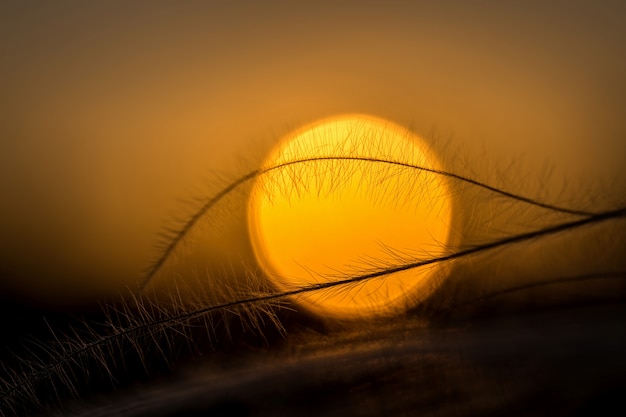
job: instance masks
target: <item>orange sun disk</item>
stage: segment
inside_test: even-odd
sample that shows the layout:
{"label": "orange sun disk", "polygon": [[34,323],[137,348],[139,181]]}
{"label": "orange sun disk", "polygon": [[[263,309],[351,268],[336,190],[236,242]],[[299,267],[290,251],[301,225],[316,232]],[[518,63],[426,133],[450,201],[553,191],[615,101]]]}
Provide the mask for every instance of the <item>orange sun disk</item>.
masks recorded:
{"label": "orange sun disk", "polygon": [[[450,193],[444,177],[429,170],[441,170],[440,163],[423,140],[408,130],[386,120],[364,115],[348,115],[320,121],[305,127],[286,137],[268,157],[254,186],[248,213],[249,231],[256,258],[263,271],[280,292],[345,280],[409,262],[440,256],[445,253],[450,231],[451,207]],[[364,318],[390,314],[414,305],[428,296],[436,289],[442,278],[441,267],[431,265],[299,294],[293,298],[300,306],[320,316],[342,319]]]}

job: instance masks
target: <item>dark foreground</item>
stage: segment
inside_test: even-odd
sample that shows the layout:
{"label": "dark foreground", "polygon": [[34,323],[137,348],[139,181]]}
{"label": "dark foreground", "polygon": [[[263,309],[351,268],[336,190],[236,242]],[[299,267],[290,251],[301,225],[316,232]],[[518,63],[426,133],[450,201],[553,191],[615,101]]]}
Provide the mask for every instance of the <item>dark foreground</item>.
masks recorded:
{"label": "dark foreground", "polygon": [[553,416],[626,415],[626,305],[612,305],[515,315],[428,327],[410,321],[374,325],[365,330],[356,329],[325,334],[310,331],[303,334],[291,335],[277,348],[244,353],[235,358],[209,355],[180,368],[170,377],[105,396],[91,396],[80,403],[68,405],[63,414],[70,416],[250,416],[393,416],[548,415]]}

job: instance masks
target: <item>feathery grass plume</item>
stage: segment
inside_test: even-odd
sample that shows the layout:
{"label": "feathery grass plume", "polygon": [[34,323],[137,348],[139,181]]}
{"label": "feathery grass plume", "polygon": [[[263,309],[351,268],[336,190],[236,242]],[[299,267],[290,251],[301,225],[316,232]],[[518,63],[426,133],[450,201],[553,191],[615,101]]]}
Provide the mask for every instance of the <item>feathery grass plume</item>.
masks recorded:
{"label": "feathery grass plume", "polygon": [[[579,216],[589,216],[595,214],[592,212],[565,207],[543,202],[483,183],[448,171],[436,170],[403,162],[378,158],[351,156],[319,156],[315,157],[304,158],[286,162],[277,165],[251,171],[243,175],[227,185],[219,192],[203,202],[200,208],[195,211],[182,225],[179,229],[171,228],[164,229],[164,237],[169,238],[168,243],[163,245],[163,250],[150,267],[141,284],[141,288],[145,288],[166,263],[175,256],[179,247],[188,235],[215,206],[238,188],[263,175],[290,168],[298,168],[298,165],[318,162],[327,164],[334,162],[347,162],[336,169],[341,170],[341,167],[350,166],[350,162],[383,166],[387,166],[427,172],[481,188],[495,194],[520,202],[552,211]],[[287,173],[292,181],[293,188],[278,187],[282,192],[287,193],[297,192],[300,187],[308,187],[298,180],[299,176],[292,170]],[[337,173],[331,164],[331,170],[326,172]],[[345,178],[345,175],[338,175],[337,178]]]}
{"label": "feathery grass plume", "polygon": [[[363,138],[368,144],[362,149],[352,149],[337,143],[333,146],[308,148],[303,144],[274,164],[267,164],[246,173],[227,183],[204,200],[197,199],[198,206],[179,226],[166,230],[160,253],[149,269],[140,285],[142,289],[156,282],[166,286],[165,295],[169,292],[168,286],[176,285],[177,280],[185,280],[181,275],[181,265],[186,267],[184,275],[199,274],[213,262],[222,262],[213,258],[205,260],[215,246],[222,246],[222,242],[197,244],[211,227],[224,218],[215,214],[224,205],[246,207],[250,193],[264,193],[266,198],[298,199],[301,193],[309,192],[341,194],[342,188],[352,178],[368,182],[366,189],[374,188],[376,192],[369,196],[372,204],[410,205],[424,193],[423,184],[428,180],[444,181],[451,186],[452,200],[469,211],[480,212],[495,200],[501,214],[486,217],[474,216],[461,225],[455,224],[450,225],[450,234],[463,235],[463,239],[452,239],[468,246],[486,242],[498,235],[489,227],[494,224],[509,226],[511,213],[518,218],[520,213],[524,214],[524,223],[515,229],[502,230],[499,236],[522,232],[535,225],[550,225],[568,215],[582,217],[592,215],[593,211],[565,207],[508,191],[454,172],[434,168],[426,163],[419,164],[412,156],[410,147],[399,149],[385,145],[375,135]],[[235,272],[258,266],[249,244],[246,224],[239,220],[239,242],[247,242],[236,252],[240,258],[226,260],[236,264]],[[463,217],[462,210],[454,206],[454,222]],[[362,254],[363,258],[376,262],[376,254]],[[201,253],[193,252],[192,246],[206,249]],[[234,272],[229,285],[236,285],[237,278]],[[391,190],[401,190],[401,194],[391,195]],[[240,210],[237,215],[246,216]],[[469,224],[473,230],[466,231]],[[310,176],[302,175],[306,171]]]}
{"label": "feathery grass plume", "polygon": [[279,299],[248,303],[234,303],[218,306],[207,304],[207,299],[215,299],[215,290],[224,298],[244,297],[255,300],[268,292],[266,287],[253,288],[260,280],[251,278],[245,290],[241,288],[216,287],[204,293],[196,292],[196,298],[183,300],[173,292],[169,303],[157,303],[151,293],[133,293],[123,302],[103,305],[102,309],[105,320],[101,322],[76,322],[66,334],[50,329],[51,339],[45,342],[36,340],[25,346],[28,355],[17,357],[14,368],[3,369],[4,375],[0,382],[0,415],[35,411],[41,406],[58,403],[67,397],[79,397],[91,388],[107,389],[125,383],[125,375],[148,376],[167,372],[174,367],[172,362],[184,356],[197,356],[246,335],[263,339],[273,332],[281,335],[285,331],[276,314],[285,304]]}
{"label": "feathery grass plume", "polygon": [[[408,270],[470,256],[502,247],[626,217],[626,208],[594,215],[584,219],[560,224],[547,228],[493,242],[438,258],[422,260],[310,286],[283,292],[273,292],[265,288],[260,288],[258,293],[243,294],[236,290],[236,301],[217,305],[189,307],[189,301],[174,297],[170,306],[156,305],[149,297],[137,296],[134,305],[125,304],[117,308],[109,306],[104,309],[110,319],[102,325],[109,331],[96,332],[91,324],[80,330],[74,329],[72,334],[55,335],[56,343],[50,344],[38,343],[41,352],[32,351],[33,355],[3,380],[0,394],[3,412],[8,414],[25,406],[62,398],[67,395],[78,396],[81,392],[80,385],[92,383],[91,379],[105,379],[113,383],[117,382],[118,372],[128,372],[128,367],[140,365],[148,373],[157,361],[169,367],[169,360],[175,359],[179,350],[193,350],[201,348],[198,335],[193,330],[201,329],[205,333],[207,342],[215,341],[215,321],[223,322],[237,319],[250,331],[261,331],[269,323],[282,330],[281,325],[274,314],[273,306],[281,307],[280,301],[290,297],[330,288],[335,288],[381,278],[402,270]],[[565,282],[626,277],[626,271],[613,271],[575,277],[548,279],[542,285],[555,284]],[[488,294],[484,298],[501,296],[504,292],[520,291],[526,288],[515,287]],[[200,296],[196,301],[202,305],[203,301]],[[42,395],[47,391],[49,397]]]}
{"label": "feathery grass plume", "polygon": [[[328,290],[342,292],[359,287],[362,283],[385,279],[397,272],[416,270],[437,265],[451,265],[449,274],[458,274],[457,264],[475,262],[479,257],[553,238],[608,225],[617,225],[622,241],[626,208],[598,211],[580,210],[521,195],[451,171],[437,170],[375,154],[382,149],[373,142],[371,155],[317,154],[307,149],[302,157],[249,171],[224,185],[207,199],[199,200],[199,207],[177,228],[170,230],[161,254],[149,270],[142,285],[143,291],[131,291],[125,302],[102,306],[106,319],[103,323],[86,322],[67,333],[53,332],[52,343],[35,342],[28,355],[16,359],[15,365],[4,370],[4,377],[0,383],[0,412],[7,415],[35,409],[48,403],[61,402],[68,396],[80,396],[84,391],[83,386],[120,386],[128,374],[166,372],[185,354],[201,354],[230,339],[237,339],[243,331],[265,339],[272,328],[280,335],[285,329],[281,314],[286,309],[297,309],[299,298],[308,294]],[[276,173],[277,192],[296,197],[300,190],[320,185],[303,183],[297,171],[306,166],[316,169],[318,181],[331,178],[339,191],[346,178],[358,171],[370,173],[366,179],[384,188],[400,174],[430,175],[450,182],[455,204],[455,212],[479,212],[489,206],[488,214],[477,216],[458,215],[463,235],[458,244],[449,246],[442,256],[431,257],[426,250],[404,251],[397,248],[382,248],[393,256],[383,262],[368,254],[363,254],[361,263],[325,276],[323,282],[280,290],[268,282],[253,262],[238,260],[237,254],[217,266],[188,254],[189,247],[201,241],[203,229],[220,220],[216,214],[221,204],[245,203],[255,179]],[[618,261],[607,269],[557,279],[561,275],[543,274],[540,282],[481,287],[478,293],[459,286],[455,291],[442,286],[432,298],[446,298],[443,308],[470,302],[474,295],[483,300],[529,289],[575,281],[622,280],[625,274]],[[167,300],[148,285],[161,274],[168,287]],[[376,205],[392,201],[396,196],[383,193]],[[405,203],[410,205],[412,194],[418,191],[407,185]],[[510,224],[502,219],[516,216],[517,223]],[[480,230],[484,233],[466,236],[466,232]],[[490,210],[498,211],[492,217]]]}

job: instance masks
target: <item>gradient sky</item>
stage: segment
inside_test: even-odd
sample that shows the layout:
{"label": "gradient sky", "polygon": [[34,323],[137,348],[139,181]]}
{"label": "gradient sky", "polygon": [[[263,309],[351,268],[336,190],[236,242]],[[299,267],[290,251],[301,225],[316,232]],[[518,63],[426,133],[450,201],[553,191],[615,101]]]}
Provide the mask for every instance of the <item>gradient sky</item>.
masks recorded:
{"label": "gradient sky", "polygon": [[37,2],[3,2],[0,7],[0,290],[3,295],[54,302],[56,292],[77,300],[113,293],[140,280],[153,255],[158,232],[173,218],[181,215],[181,198],[202,197],[216,170],[228,177],[255,167],[281,135],[310,121],[342,113],[367,113],[413,127],[424,138],[437,136],[449,142],[444,160],[455,162],[459,148],[474,171],[489,170],[489,161],[515,161],[530,172],[553,170],[544,187],[567,197],[590,188],[619,200],[626,193],[626,34],[624,2],[526,1],[463,1],[309,2],[206,2],[184,1]]}

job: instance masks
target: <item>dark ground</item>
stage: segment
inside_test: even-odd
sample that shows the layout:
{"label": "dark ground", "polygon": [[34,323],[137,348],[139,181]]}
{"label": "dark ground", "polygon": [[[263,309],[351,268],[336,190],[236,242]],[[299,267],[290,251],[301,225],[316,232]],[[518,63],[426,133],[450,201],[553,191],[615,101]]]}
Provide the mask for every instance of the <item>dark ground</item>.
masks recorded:
{"label": "dark ground", "polygon": [[391,416],[548,415],[553,416],[626,415],[626,304],[612,304],[512,314],[425,326],[414,320],[394,320],[346,330],[324,333],[309,330],[287,335],[286,340],[270,348],[253,348],[235,355],[207,355],[179,368],[169,376],[145,383],[139,383],[113,393],[87,396],[83,401],[68,404],[62,415],[71,416],[278,416]]}

